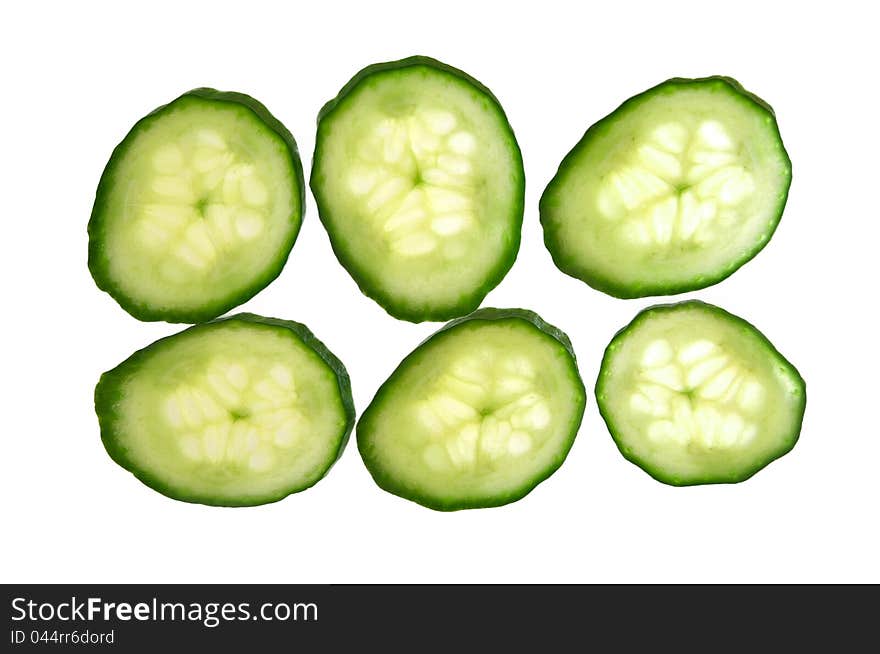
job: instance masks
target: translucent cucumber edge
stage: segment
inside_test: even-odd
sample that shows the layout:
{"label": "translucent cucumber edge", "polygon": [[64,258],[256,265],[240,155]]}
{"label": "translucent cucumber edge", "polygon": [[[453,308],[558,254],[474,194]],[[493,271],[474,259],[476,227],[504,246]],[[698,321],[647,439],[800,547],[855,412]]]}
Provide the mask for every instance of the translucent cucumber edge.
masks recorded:
{"label": "translucent cucumber edge", "polygon": [[[632,299],[645,297],[674,295],[706,288],[725,280],[758,255],[771,240],[781,220],[787,201],[792,179],[792,163],[784,145],[774,111],[769,103],[747,90],[736,80],[730,77],[716,75],[702,78],[671,78],[628,99],[613,111],[591,126],[572,149],[566,154],[539,200],[539,212],[545,246],[557,268],[564,273],[584,282],[594,289],[620,299]],[[650,96],[674,86],[700,85],[718,84],[745,100],[768,117],[774,131],[778,148],[787,165],[787,182],[778,200],[775,218],[767,224],[766,235],[754,244],[752,248],[717,274],[708,276],[696,282],[633,286],[619,283],[605,276],[584,272],[574,257],[564,255],[560,250],[555,228],[549,223],[548,197],[555,192],[563,174],[572,166],[575,156],[597,135],[607,130],[620,112],[635,107]]]}
{"label": "translucent cucumber edge", "polygon": [[[477,309],[487,294],[501,282],[512,267],[518,255],[521,243],[521,235],[525,206],[525,174],[522,153],[514,132],[500,102],[486,86],[463,71],[430,57],[417,55],[398,60],[372,64],[361,70],[345,84],[335,98],[325,103],[319,112],[317,120],[317,131],[309,184],[318,209],[319,219],[327,232],[334,255],[355,282],[362,294],[376,302],[392,317],[414,323],[427,322],[440,322],[463,316]],[[458,304],[452,307],[434,310],[415,310],[386,293],[357,272],[357,264],[335,237],[329,223],[327,205],[324,194],[315,180],[315,172],[319,157],[319,145],[326,130],[325,122],[361,83],[374,74],[421,66],[431,68],[458,78],[470,84],[489,100],[501,124],[507,131],[509,145],[515,152],[519,164],[518,173],[521,181],[516,205],[514,209],[515,227],[512,242],[505,255],[487,277],[486,281],[471,293],[463,295]]]}
{"label": "translucent cucumber edge", "polygon": [[[469,509],[492,508],[509,504],[524,498],[559,469],[567,458],[581,427],[587,400],[585,387],[579,371],[575,354],[570,339],[562,330],[546,322],[533,311],[516,308],[507,309],[483,308],[448,323],[423,341],[405,357],[376,392],[372,400],[359,418],[356,431],[358,450],[365,465],[375,483],[387,492],[433,510],[447,512]],[[492,497],[447,501],[415,492],[398,483],[392,475],[385,472],[380,464],[369,456],[366,450],[372,433],[371,419],[374,411],[388,400],[387,395],[397,375],[403,371],[423,347],[438,338],[442,338],[460,326],[475,320],[490,321],[519,320],[527,323],[538,330],[543,336],[551,338],[559,344],[567,355],[570,380],[579,391],[576,417],[570,426],[569,436],[550,465],[513,492]]]}
{"label": "translucent cucumber edge", "polygon": [[[217,317],[247,301],[265,288],[279,276],[287,261],[300,231],[306,207],[304,171],[296,142],[290,131],[257,100],[243,93],[220,91],[211,88],[204,87],[191,90],[154,110],[136,122],[123,139],[114,149],[100,179],[87,230],[89,239],[88,252],[88,268],[98,288],[107,293],[127,312],[135,318],[144,322],[165,321],[171,323],[200,323]],[[177,103],[191,97],[212,101],[236,104],[249,110],[282,141],[288,150],[296,184],[297,212],[290,217],[296,223],[289,240],[278,252],[276,264],[260,277],[254,279],[249,287],[231,299],[191,310],[161,310],[131,299],[111,277],[102,232],[106,216],[106,203],[118,163],[124,156],[132,139],[148,124],[158,118]]]}
{"label": "translucent cucumber edge", "polygon": [[[246,507],[273,503],[312,487],[325,477],[341,456],[349,440],[355,424],[355,409],[351,391],[350,379],[344,364],[304,325],[294,321],[265,317],[249,313],[242,313],[192,326],[180,332],[162,338],[139,350],[112,369],[102,374],[95,389],[94,397],[95,411],[98,418],[103,446],[112,460],[147,486],[165,496],[183,502],[221,507]],[[218,500],[209,496],[189,494],[146,473],[126,455],[125,449],[118,443],[121,430],[117,426],[116,405],[120,399],[119,385],[150,356],[154,348],[185,333],[229,321],[234,321],[285,329],[289,331],[323,360],[335,375],[345,416],[345,426],[339,436],[336,451],[318,477],[304,485],[291,487],[262,498],[239,501]]]}
{"label": "translucent cucumber edge", "polygon": [[[672,486],[680,487],[721,484],[735,484],[747,480],[776,460],[789,453],[798,442],[803,423],[807,401],[806,382],[793,364],[779,352],[769,339],[750,322],[717,306],[698,300],[687,300],[681,302],[654,305],[641,310],[627,325],[618,331],[605,349],[595,387],[596,402],[601,416],[615,444],[623,457],[659,482]],[[791,432],[784,440],[785,446],[776,454],[759,462],[751,469],[739,475],[724,479],[708,477],[689,481],[683,481],[666,474],[628,452],[622,443],[622,438],[609,408],[605,406],[604,396],[605,392],[604,386],[611,374],[611,363],[616,350],[628,335],[631,330],[657,313],[672,312],[689,307],[697,307],[710,311],[735,324],[741,329],[757,336],[767,350],[769,355],[784,368],[787,375],[797,385],[801,399]]]}

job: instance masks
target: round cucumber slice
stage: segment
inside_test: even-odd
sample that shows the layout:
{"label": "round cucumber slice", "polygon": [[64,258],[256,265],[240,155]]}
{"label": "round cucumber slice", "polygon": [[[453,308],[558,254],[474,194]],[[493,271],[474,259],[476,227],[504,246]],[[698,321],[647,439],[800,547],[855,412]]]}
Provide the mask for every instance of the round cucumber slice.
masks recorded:
{"label": "round cucumber slice", "polygon": [[793,448],[799,436],[806,403],[806,385],[798,372],[752,324],[715,306],[696,301],[647,308],[617,334],[606,349],[596,387],[597,405],[622,455],[661,482],[677,486],[742,482]]}
{"label": "round cucumber slice", "polygon": [[768,243],[781,217],[791,181],[791,163],[784,148],[772,108],[728,77],[714,77],[699,79],[671,79],[631,99],[590,128],[564,160],[540,200],[540,213],[546,245],[559,269],[610,295],[623,298],[673,294],[704,288],[725,279],[753,257]]}
{"label": "round cucumber slice", "polygon": [[254,296],[280,274],[300,229],[304,203],[303,172],[296,144],[288,130],[254,99],[242,94],[196,88],[141,119],[115,149],[101,177],[89,226],[89,268],[98,286],[110,294],[128,313],[143,321],[199,322],[217,317]]}
{"label": "round cucumber slice", "polygon": [[519,500],[561,466],[576,436],[584,412],[585,393],[569,338],[532,312],[519,309],[483,309],[446,325],[408,355],[383,385],[356,426],[359,452],[376,483],[387,491],[430,508],[444,511],[498,506]]}
{"label": "round cucumber slice", "polygon": [[251,506],[276,501],[312,486],[323,477],[341,454],[355,421],[348,375],[343,365],[303,324],[246,314],[241,314],[196,326],[151,344],[102,376],[95,391],[95,404],[104,445],[111,458],[153,489],[176,500],[221,506]]}
{"label": "round cucumber slice", "polygon": [[512,266],[519,248],[524,198],[524,173],[520,149],[501,106],[488,89],[465,73],[427,57],[413,57],[399,61],[372,65],[359,72],[320,112],[310,185],[336,256],[365,294],[379,303],[390,315],[413,322],[445,320],[472,312]]}

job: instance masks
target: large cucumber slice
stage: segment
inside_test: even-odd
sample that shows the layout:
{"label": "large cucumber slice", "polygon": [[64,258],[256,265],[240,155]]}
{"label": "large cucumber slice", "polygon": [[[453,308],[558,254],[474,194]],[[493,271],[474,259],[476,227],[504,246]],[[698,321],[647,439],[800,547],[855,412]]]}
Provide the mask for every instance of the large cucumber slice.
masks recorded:
{"label": "large cucumber slice", "polygon": [[488,89],[464,73],[427,57],[413,57],[399,61],[373,65],[359,72],[320,112],[310,185],[336,255],[366,295],[374,299],[393,316],[414,322],[451,319],[474,310],[510,269],[519,249],[524,197],[524,171],[519,147],[501,106]]}
{"label": "large cucumber slice", "polygon": [[254,296],[280,274],[299,231],[304,203],[304,184],[301,163],[293,136],[259,102],[243,94],[196,88],[141,119],[116,148],[102,175],[89,225],[89,267],[98,286],[109,293],[129,314],[146,321],[198,322],[214,318]]}
{"label": "large cucumber slice", "polygon": [[439,511],[504,505],[522,498],[562,464],[574,440],[584,412],[585,393],[568,337],[532,312],[519,309],[483,309],[446,325],[405,358],[377,393],[356,427],[358,448],[376,483],[387,491]]}
{"label": "large cucumber slice", "polygon": [[767,245],[781,217],[791,181],[791,163],[784,149],[772,108],[728,77],[712,77],[700,79],[671,79],[631,99],[590,128],[565,159],[541,198],[540,211],[546,244],[560,270],[614,296],[626,298],[679,293],[707,287],[728,277]]}
{"label": "large cucumber slice", "polygon": [[311,486],[323,477],[342,452],[355,420],[348,376],[342,364],[303,324],[246,314],[241,314],[196,326],[151,344],[102,376],[94,394],[103,443],[111,457],[148,486],[174,499],[219,506],[247,506],[272,502]]}
{"label": "large cucumber slice", "polygon": [[622,455],[660,481],[677,486],[713,483],[733,483],[745,480],[777,458],[789,452],[798,440],[806,403],[806,384],[796,370],[752,324],[715,306],[696,301],[652,307],[641,312],[629,325],[616,335],[606,350],[596,387],[596,399],[601,413]]}

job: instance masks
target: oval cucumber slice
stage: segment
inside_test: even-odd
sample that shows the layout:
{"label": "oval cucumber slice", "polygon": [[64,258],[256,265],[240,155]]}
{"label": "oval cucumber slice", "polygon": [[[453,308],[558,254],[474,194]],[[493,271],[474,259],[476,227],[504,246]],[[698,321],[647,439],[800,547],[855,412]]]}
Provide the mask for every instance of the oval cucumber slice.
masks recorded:
{"label": "oval cucumber slice", "polygon": [[725,279],[767,245],[781,217],[791,181],[791,163],[784,148],[772,108],[729,77],[712,77],[700,79],[671,79],[631,99],[590,128],[564,160],[542,196],[539,207],[546,245],[559,269],[610,295],[623,298],[673,294],[704,288]]}
{"label": "oval cucumber slice", "polygon": [[359,452],[376,483],[387,491],[430,508],[444,511],[498,506],[519,500],[560,467],[573,443],[584,413],[585,393],[568,336],[532,312],[519,309],[483,309],[446,325],[407,356],[381,387],[356,426]]}
{"label": "oval cucumber slice", "polygon": [[262,105],[248,95],[196,88],[141,119],[115,149],[101,178],[89,226],[89,268],[98,286],[110,294],[128,313],[143,321],[199,322],[217,317],[254,296],[280,274],[300,229],[304,202],[303,171],[293,135]]}
{"label": "oval cucumber slice", "polygon": [[276,501],[312,486],[323,477],[342,452],[354,424],[354,412],[348,375],[342,363],[303,325],[295,322],[241,314],[196,326],[151,344],[101,376],[95,392],[95,404],[104,445],[111,458],[153,489],[174,499],[218,506],[250,506]]}
{"label": "oval cucumber slice", "polygon": [[799,436],[806,403],[806,385],[798,372],[752,324],[715,306],[696,301],[647,308],[617,334],[606,349],[596,387],[597,405],[622,455],[661,482],[677,486],[742,482],[793,448]]}
{"label": "oval cucumber slice", "polygon": [[413,57],[399,61],[372,65],[359,72],[320,112],[310,185],[336,256],[365,294],[379,303],[390,315],[413,322],[445,320],[472,312],[512,266],[519,248],[524,198],[524,173],[520,149],[501,106],[488,89],[465,73],[427,57]]}

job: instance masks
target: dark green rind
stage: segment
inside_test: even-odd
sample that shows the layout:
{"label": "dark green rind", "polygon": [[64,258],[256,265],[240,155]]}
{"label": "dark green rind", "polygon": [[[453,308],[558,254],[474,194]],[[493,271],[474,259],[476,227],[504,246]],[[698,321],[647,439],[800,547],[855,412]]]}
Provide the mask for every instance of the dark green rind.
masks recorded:
{"label": "dark green rind", "polygon": [[[566,334],[556,327],[547,323],[534,312],[523,309],[506,309],[484,308],[450,322],[422,342],[402,361],[378,390],[369,405],[358,420],[357,429],[357,439],[358,449],[367,468],[376,484],[385,491],[434,510],[448,512],[466,509],[499,507],[520,500],[559,469],[570,451],[582,422],[586,401],[586,391],[578,370],[576,359],[570,340]],[[385,472],[379,463],[370,456],[368,444],[372,430],[370,422],[374,411],[387,400],[396,377],[425,345],[453,331],[456,327],[474,320],[496,321],[515,320],[526,322],[543,334],[555,340],[566,354],[569,362],[570,379],[579,391],[577,418],[571,426],[570,437],[549,466],[514,492],[489,498],[471,498],[453,501],[427,496],[397,483],[393,476]]]}
{"label": "dark green rind", "polygon": [[[775,347],[760,330],[744,319],[716,306],[697,300],[690,300],[676,303],[656,305],[644,309],[626,326],[615,334],[605,351],[595,389],[596,398],[600,413],[616,445],[624,458],[637,466],[659,482],[678,487],[699,485],[739,483],[748,479],[774,461],[792,450],[799,438],[806,406],[806,383],[798,371]],[[605,407],[605,393],[604,384],[611,375],[610,357],[627,336],[629,331],[658,312],[671,312],[692,306],[699,306],[717,314],[726,320],[736,324],[743,330],[758,336],[771,356],[799,386],[801,399],[799,414],[793,423],[791,433],[786,436],[783,448],[770,457],[755,463],[754,467],[739,474],[731,474],[728,478],[709,477],[692,480],[684,480],[668,474],[635,456],[623,445],[609,410]]]}
{"label": "dark green rind", "polygon": [[[544,242],[555,264],[563,273],[585,282],[591,287],[614,297],[625,299],[676,294],[703,289],[723,281],[756,256],[769,243],[781,219],[786,204],[791,183],[791,162],[782,140],[772,107],[765,101],[747,90],[735,79],[723,76],[712,76],[703,78],[672,78],[627,100],[611,113],[590,127],[574,147],[562,160],[556,174],[548,184],[539,202],[539,214],[544,233]],[[607,130],[622,110],[629,109],[639,104],[648,97],[658,93],[674,91],[676,86],[715,84],[736,94],[764,113],[773,125],[778,147],[788,166],[788,182],[779,199],[775,220],[768,224],[768,229],[764,238],[756,242],[751,249],[714,275],[698,278],[689,282],[675,283],[647,286],[622,284],[610,278],[586,270],[572,257],[568,257],[561,252],[556,232],[549,220],[550,197],[564,172],[572,165],[576,154],[590,143],[593,137]]]}
{"label": "dark green rind", "polygon": [[[89,243],[88,266],[96,285],[111,296],[129,314],[141,321],[164,321],[172,323],[198,323],[213,319],[249,300],[276,279],[285,265],[300,230],[305,210],[305,186],[304,175],[297,145],[294,138],[287,128],[270,113],[267,108],[254,98],[238,92],[224,92],[209,88],[198,88],[187,92],[165,105],[159,107],[138,121],[114,150],[103,172],[97,189],[95,201],[88,226]],[[199,308],[188,310],[160,310],[129,297],[112,279],[109,273],[108,255],[103,246],[102,231],[106,213],[105,206],[117,162],[124,156],[130,141],[142,128],[159,117],[178,102],[189,97],[195,97],[209,101],[233,103],[247,108],[283,142],[289,153],[297,187],[298,206],[296,215],[290,217],[297,223],[288,243],[279,251],[275,266],[266,271],[261,277],[254,279],[250,287],[232,298]]]}
{"label": "dark green rind", "polygon": [[[135,353],[111,370],[103,373],[95,389],[95,409],[99,422],[102,442],[109,456],[119,465],[130,472],[145,485],[170,498],[184,502],[227,507],[240,507],[261,505],[278,501],[290,495],[308,489],[326,476],[333,464],[340,458],[349,439],[355,423],[355,411],[348,374],[342,362],[303,324],[292,321],[264,317],[248,313],[242,313],[190,327],[181,332],[158,340]],[[345,427],[339,438],[339,442],[335,455],[317,478],[303,486],[285,489],[273,495],[234,502],[227,499],[220,500],[209,496],[194,495],[170,485],[139,469],[137,463],[129,459],[125,450],[119,443],[119,433],[115,408],[120,398],[119,387],[151,354],[153,349],[166,341],[174,339],[181,334],[227,321],[235,321],[289,330],[300,341],[311,349],[330,367],[336,378],[345,415]]]}
{"label": "dark green rind", "polygon": [[[318,127],[310,181],[310,187],[318,207],[319,218],[327,231],[334,254],[342,266],[348,271],[363,294],[375,301],[392,317],[416,323],[428,321],[445,321],[465,315],[477,309],[485,296],[501,282],[515,262],[520,247],[525,195],[525,175],[521,151],[512,128],[500,103],[488,88],[466,73],[430,57],[418,55],[395,61],[372,64],[358,72],[340,91],[338,95],[323,106],[318,115]],[[498,120],[508,131],[510,147],[515,151],[519,163],[520,191],[515,210],[516,223],[512,240],[505,254],[494,269],[490,271],[484,283],[469,294],[462,295],[457,304],[447,309],[427,310],[417,309],[397,301],[358,270],[355,258],[349,254],[341,244],[344,239],[335,239],[327,217],[327,204],[317,182],[315,172],[320,155],[319,148],[323,135],[327,129],[324,119],[329,118],[359,84],[372,75],[419,66],[434,69],[456,77],[470,84],[486,97],[488,106],[495,110]]]}

